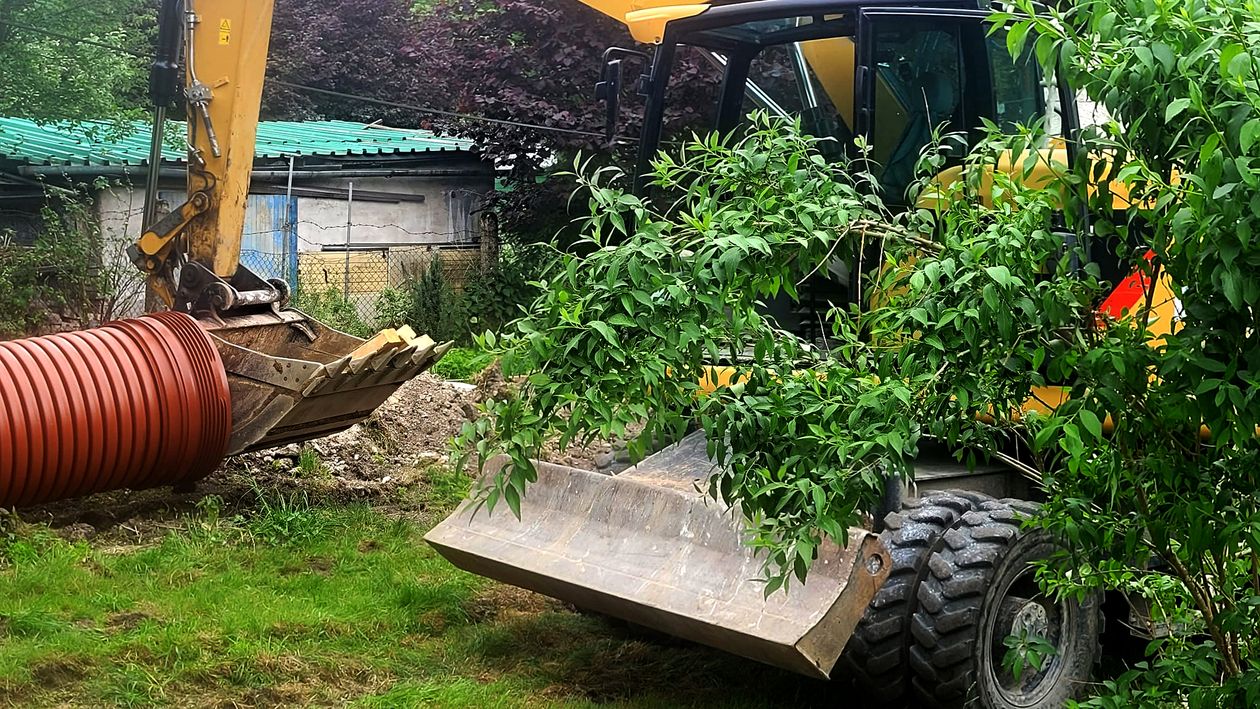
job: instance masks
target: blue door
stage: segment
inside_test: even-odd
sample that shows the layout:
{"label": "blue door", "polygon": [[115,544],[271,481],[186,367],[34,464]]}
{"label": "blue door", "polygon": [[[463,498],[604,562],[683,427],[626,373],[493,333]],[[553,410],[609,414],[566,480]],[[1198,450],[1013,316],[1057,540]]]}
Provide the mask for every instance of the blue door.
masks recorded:
{"label": "blue door", "polygon": [[246,217],[242,240],[241,263],[261,277],[281,279],[289,283],[291,289],[296,289],[297,281],[297,199],[279,195],[248,195]]}
{"label": "blue door", "polygon": [[[251,195],[247,199],[245,224],[243,229],[240,262],[260,277],[281,279],[287,282],[292,290],[296,290],[298,273],[297,238],[297,197],[289,198],[284,195]],[[162,191],[158,194],[166,209],[173,209],[185,200],[184,192]]]}

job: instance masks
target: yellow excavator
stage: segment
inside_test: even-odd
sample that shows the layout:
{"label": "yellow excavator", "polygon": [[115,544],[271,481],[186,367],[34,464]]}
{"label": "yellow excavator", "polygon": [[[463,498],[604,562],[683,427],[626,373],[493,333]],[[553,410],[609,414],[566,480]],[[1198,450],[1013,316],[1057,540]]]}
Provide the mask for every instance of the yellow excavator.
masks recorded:
{"label": "yellow excavator", "polygon": [[[233,427],[228,454],[310,439],[342,430],[364,419],[404,382],[433,365],[449,347],[406,329],[388,329],[365,341],[336,330],[288,306],[289,290],[283,281],[262,279],[239,262],[274,3],[269,0],[166,0],[162,10],[158,53],[149,87],[158,108],[175,93],[180,65],[184,68],[183,95],[187,116],[188,170],[187,200],[164,218],[150,223],[130,252],[134,262],[147,274],[149,286],[169,308],[193,315],[213,339],[227,373],[231,390]],[[155,120],[154,145],[159,145],[161,120]]]}
{"label": "yellow excavator", "polygon": [[[765,597],[760,579],[761,561],[745,543],[742,515],[701,492],[714,467],[698,432],[615,475],[536,461],[537,478],[521,501],[519,518],[469,501],[427,534],[429,543],[459,567],[638,624],[813,677],[855,679],[867,695],[856,706],[1059,708],[1085,689],[1098,659],[1104,620],[1139,628],[1123,598],[1055,599],[1040,593],[1032,565],[1058,549],[1055,539],[1020,527],[1020,518],[1035,510],[1038,482],[1005,465],[960,466],[951,451],[924,449],[912,488],[890,480],[884,509],[874,512],[869,528],[848,529],[847,545],[823,548],[806,583]],[[1002,32],[991,34],[985,0],[714,0],[581,0],[624,24],[637,41],[654,46],[651,56],[636,49],[609,48],[597,96],[608,101],[609,136],[614,136],[625,67],[639,61],[643,76],[631,83],[645,96],[638,175],[658,151],[676,65],[684,52],[701,54],[712,66],[722,87],[709,114],[711,130],[735,132],[753,107],[800,120],[804,129],[841,147],[865,138],[888,203],[901,202],[918,158],[940,124],[976,140],[986,119],[1006,130],[1041,120],[1049,136],[1041,149],[1044,167],[1077,161],[1072,138],[1080,127],[1076,93],[1029,57],[1011,58]],[[1117,316],[1150,295],[1160,327],[1171,327],[1178,303],[1166,280],[1152,284],[1111,245],[1096,244],[1089,254],[1106,280],[1119,284],[1099,308]],[[779,324],[805,338],[817,337],[818,313],[853,299],[855,270],[842,263],[804,290],[799,301],[767,304]],[[1008,636],[1037,635],[1054,648],[1043,666],[1016,672],[1003,664]],[[1063,400],[1061,387],[1032,391],[1028,408],[1052,407]],[[960,174],[956,163],[937,178],[944,186]]]}
{"label": "yellow excavator", "polygon": [[[261,278],[239,262],[273,11],[272,0],[163,0],[159,13],[159,46],[149,88],[156,106],[144,232],[128,253],[147,278],[150,293],[165,309],[164,313],[78,332],[0,343],[0,505],[22,505],[106,490],[187,483],[214,469],[224,456],[314,438],[343,430],[366,418],[399,386],[432,366],[450,347],[406,328],[387,329],[366,340],[343,333],[291,307],[286,282]],[[185,104],[187,130],[187,199],[167,215],[153,218],[166,107],[178,100]]]}

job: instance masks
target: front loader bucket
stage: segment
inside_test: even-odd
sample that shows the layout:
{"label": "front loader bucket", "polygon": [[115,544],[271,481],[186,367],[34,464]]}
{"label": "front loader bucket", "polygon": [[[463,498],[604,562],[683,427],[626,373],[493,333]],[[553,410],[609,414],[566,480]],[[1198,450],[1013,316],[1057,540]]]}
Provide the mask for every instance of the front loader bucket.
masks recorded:
{"label": "front loader bucket", "polygon": [[324,436],[345,429],[366,418],[402,384],[432,366],[451,347],[449,343],[439,345],[426,336],[417,336],[408,328],[384,330],[368,341],[341,332],[291,309],[201,321],[217,347],[228,376],[232,405],[232,433],[228,448],[229,454],[262,449]]}
{"label": "front loader bucket", "polygon": [[588,609],[814,677],[827,677],[866,607],[888,574],[890,558],[876,535],[861,529],[850,529],[847,547],[826,543],[805,582],[765,598],[761,562],[741,540],[744,533],[742,517],[696,490],[711,470],[702,435],[696,433],[615,477],[549,463],[536,463],[538,478],[522,497],[520,521],[504,508],[490,513],[470,499],[424,537],[440,554],[462,569],[551,596]]}

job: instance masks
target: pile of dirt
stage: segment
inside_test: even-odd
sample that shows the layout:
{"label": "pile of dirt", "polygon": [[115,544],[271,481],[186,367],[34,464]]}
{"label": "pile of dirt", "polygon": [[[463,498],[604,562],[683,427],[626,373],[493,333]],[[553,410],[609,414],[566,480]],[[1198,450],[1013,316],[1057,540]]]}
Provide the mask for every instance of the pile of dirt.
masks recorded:
{"label": "pile of dirt", "polygon": [[[325,472],[333,476],[353,480],[376,480],[395,473],[400,468],[424,467],[447,457],[452,439],[475,414],[475,390],[467,386],[443,381],[429,374],[422,374],[403,385],[365,421],[345,431],[306,443]],[[274,450],[252,454],[246,462],[279,462],[282,469],[297,468],[303,447],[295,444]]]}
{"label": "pile of dirt", "polygon": [[[391,482],[407,477],[410,471],[447,460],[451,451],[451,442],[466,422],[475,420],[478,404],[506,396],[514,382],[505,378],[498,366],[491,366],[476,377],[471,385],[440,380],[428,374],[417,377],[401,387],[369,418],[352,429],[304,444],[313,452],[326,473],[343,480],[351,487],[358,487],[354,481],[373,482],[389,477]],[[547,445],[542,453],[545,460],[573,467],[610,472],[626,467],[629,460],[621,443],[594,442],[586,446],[572,446],[562,452],[554,445]],[[275,450],[253,454],[241,462],[248,464],[263,464],[287,472],[298,468],[302,447],[296,444]]]}

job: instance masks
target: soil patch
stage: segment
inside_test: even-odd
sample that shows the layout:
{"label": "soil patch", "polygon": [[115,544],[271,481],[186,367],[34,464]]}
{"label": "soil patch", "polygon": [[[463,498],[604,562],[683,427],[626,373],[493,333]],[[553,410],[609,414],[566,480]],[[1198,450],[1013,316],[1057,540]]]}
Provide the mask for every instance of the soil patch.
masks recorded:
{"label": "soil patch", "polygon": [[112,614],[105,619],[106,628],[112,631],[119,632],[123,632],[133,630],[143,622],[152,618],[149,614],[142,612],[132,611],[130,612],[121,612]]}
{"label": "soil patch", "polygon": [[548,610],[558,610],[564,607],[560,601],[517,587],[498,584],[492,584],[481,589],[463,604],[463,610],[472,622],[500,621],[528,615],[533,615]]}
{"label": "soil patch", "polygon": [[81,662],[72,658],[59,658],[41,662],[32,668],[32,677],[37,685],[46,690],[53,689],[82,680],[87,674],[85,667]]}

